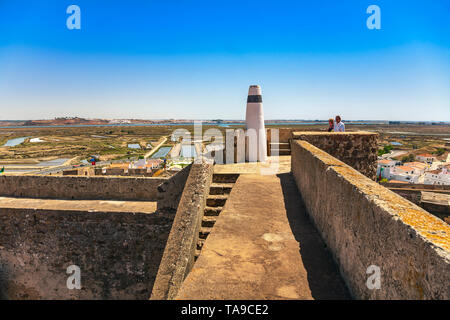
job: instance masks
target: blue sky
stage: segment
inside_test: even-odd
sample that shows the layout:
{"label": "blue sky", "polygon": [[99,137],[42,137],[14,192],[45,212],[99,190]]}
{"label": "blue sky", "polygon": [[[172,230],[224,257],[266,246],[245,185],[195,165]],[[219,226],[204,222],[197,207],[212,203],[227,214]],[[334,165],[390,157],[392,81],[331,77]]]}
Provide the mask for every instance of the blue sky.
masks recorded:
{"label": "blue sky", "polygon": [[[248,1],[184,0],[162,1],[126,1],[64,0],[46,1],[0,0],[0,119],[39,119],[63,116],[160,119],[167,118],[202,119],[244,119],[248,85],[257,83],[262,87],[266,119],[325,119],[341,113],[344,119],[429,120],[450,121],[450,0],[420,1],[393,0],[315,1]],[[66,26],[66,8],[73,3],[81,8],[81,30],[68,30]],[[367,6],[377,4],[381,10],[381,30],[369,30],[366,26]]]}

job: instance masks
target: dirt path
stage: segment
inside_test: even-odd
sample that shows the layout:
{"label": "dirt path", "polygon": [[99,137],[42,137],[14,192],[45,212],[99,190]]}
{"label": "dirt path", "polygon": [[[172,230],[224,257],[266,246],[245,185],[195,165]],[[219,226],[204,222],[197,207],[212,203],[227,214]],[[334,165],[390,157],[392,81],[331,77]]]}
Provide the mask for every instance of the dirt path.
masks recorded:
{"label": "dirt path", "polygon": [[155,147],[147,153],[144,156],[145,160],[146,159],[152,155],[167,141],[167,137],[164,137],[162,142],[160,143]]}

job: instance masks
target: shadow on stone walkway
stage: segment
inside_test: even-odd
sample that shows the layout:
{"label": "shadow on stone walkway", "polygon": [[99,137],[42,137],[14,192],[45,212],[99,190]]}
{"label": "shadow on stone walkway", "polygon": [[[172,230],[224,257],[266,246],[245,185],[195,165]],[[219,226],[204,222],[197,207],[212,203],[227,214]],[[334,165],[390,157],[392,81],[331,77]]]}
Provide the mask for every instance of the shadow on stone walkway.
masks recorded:
{"label": "shadow on stone walkway", "polygon": [[290,227],[295,238],[299,244],[299,251],[305,268],[307,273],[307,278],[313,299],[350,299],[351,297],[347,288],[339,273],[338,268],[320,235],[310,219],[293,177],[289,172],[277,175],[280,180],[283,192],[285,208]]}

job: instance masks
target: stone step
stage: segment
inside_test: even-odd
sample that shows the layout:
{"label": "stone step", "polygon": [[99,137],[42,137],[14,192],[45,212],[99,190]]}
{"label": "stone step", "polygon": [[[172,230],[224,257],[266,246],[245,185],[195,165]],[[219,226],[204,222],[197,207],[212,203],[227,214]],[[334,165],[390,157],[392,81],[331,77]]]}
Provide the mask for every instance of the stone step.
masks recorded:
{"label": "stone step", "polygon": [[198,239],[197,246],[197,250],[201,250],[202,249],[204,244],[206,240],[204,239]]}
{"label": "stone step", "polygon": [[270,146],[273,148],[286,149],[290,149],[290,143],[288,142],[270,142]]}
{"label": "stone step", "polygon": [[202,227],[200,228],[199,237],[201,239],[206,239],[208,235],[209,235],[212,230],[212,227]]}
{"label": "stone step", "polygon": [[204,227],[213,227],[217,219],[217,216],[204,216],[202,220],[202,222],[201,226]]}
{"label": "stone step", "polygon": [[207,206],[214,207],[223,207],[228,197],[228,195],[210,195],[207,197],[206,204]]}
{"label": "stone step", "polygon": [[197,260],[201,252],[201,250],[197,249],[195,250],[194,261],[196,261]]}
{"label": "stone step", "polygon": [[212,182],[215,183],[235,183],[237,179],[239,176],[239,174],[213,174],[213,178]]}
{"label": "stone step", "polygon": [[234,185],[234,183],[212,183],[210,187],[210,194],[213,195],[219,195],[228,194],[231,192],[232,188]]}
{"label": "stone step", "polygon": [[291,154],[291,150],[289,149],[271,149],[271,155],[277,154],[280,155],[289,155]]}
{"label": "stone step", "polygon": [[212,207],[206,206],[204,212],[204,216],[218,216],[222,210],[224,208],[222,207]]}

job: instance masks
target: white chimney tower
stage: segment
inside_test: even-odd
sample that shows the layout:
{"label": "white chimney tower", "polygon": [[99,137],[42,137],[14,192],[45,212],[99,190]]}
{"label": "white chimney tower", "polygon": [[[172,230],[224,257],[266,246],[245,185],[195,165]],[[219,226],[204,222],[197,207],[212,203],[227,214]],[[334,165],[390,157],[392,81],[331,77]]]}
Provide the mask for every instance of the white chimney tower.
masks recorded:
{"label": "white chimney tower", "polygon": [[[246,148],[246,161],[253,162],[259,161],[264,163],[267,159],[267,142],[264,121],[264,115],[263,111],[261,89],[259,85],[251,85],[249,88],[246,113],[246,129],[250,134],[247,139]],[[256,134],[256,142],[255,139],[254,134]],[[251,130],[254,132],[252,136]]]}

